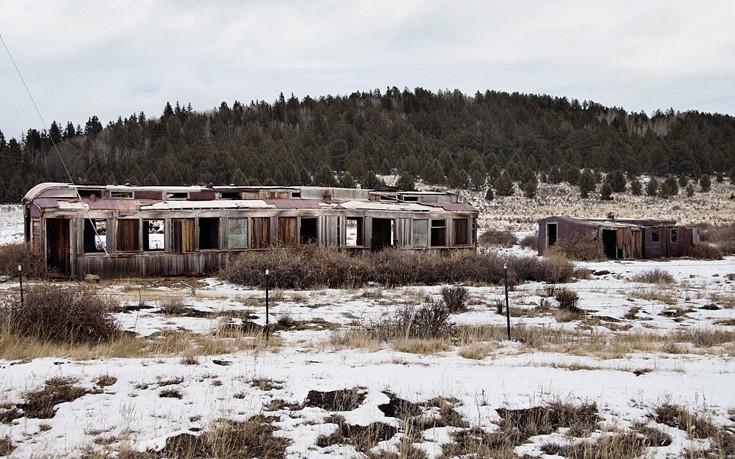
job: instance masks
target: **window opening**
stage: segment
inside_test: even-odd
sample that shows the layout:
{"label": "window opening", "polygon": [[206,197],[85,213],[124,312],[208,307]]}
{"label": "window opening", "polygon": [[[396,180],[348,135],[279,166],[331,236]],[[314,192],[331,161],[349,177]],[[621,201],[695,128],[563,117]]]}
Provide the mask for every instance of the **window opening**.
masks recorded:
{"label": "window opening", "polygon": [[364,244],[363,234],[364,234],[364,217],[346,217],[346,246],[363,246]]}
{"label": "window opening", "polygon": [[547,226],[547,247],[550,247],[556,244],[558,237],[558,223],[548,223]]}
{"label": "window opening", "polygon": [[219,217],[207,218],[199,217],[199,246],[200,250],[219,249]]}
{"label": "window opening", "polygon": [[107,220],[103,219],[84,219],[84,232],[83,236],[84,242],[84,252],[87,253],[105,252],[106,248]]}
{"label": "window opening", "polygon": [[318,241],[317,226],[317,218],[313,217],[306,218],[302,217],[301,222],[299,238],[300,244],[306,244],[315,243]]}
{"label": "window opening", "polygon": [[678,229],[671,229],[670,238],[671,242],[678,242],[679,238],[678,237]]}
{"label": "window opening", "polygon": [[660,230],[659,230],[655,229],[657,230],[652,230],[651,237],[652,242],[659,242],[660,240]]}
{"label": "window opening", "polygon": [[154,220],[143,220],[143,251],[160,251],[164,250],[165,238],[165,220],[161,219]]}
{"label": "window opening", "polygon": [[431,227],[431,246],[446,246],[446,221],[442,219],[443,220],[432,220]]}
{"label": "window opening", "polygon": [[372,218],[372,251],[379,251],[386,247],[393,247],[394,223],[392,219],[386,219]]}

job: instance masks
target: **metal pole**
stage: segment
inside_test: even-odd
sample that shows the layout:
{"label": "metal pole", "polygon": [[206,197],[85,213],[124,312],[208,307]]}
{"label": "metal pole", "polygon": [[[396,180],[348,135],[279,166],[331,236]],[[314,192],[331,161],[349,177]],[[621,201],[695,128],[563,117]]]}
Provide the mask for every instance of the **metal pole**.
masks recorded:
{"label": "metal pole", "polygon": [[23,308],[24,304],[23,280],[23,278],[22,266],[20,263],[18,266],[19,278],[20,296],[21,304],[21,308]]}
{"label": "metal pole", "polygon": [[265,271],[265,290],[266,310],[266,339],[270,338],[269,337],[269,271],[267,268]]}
{"label": "metal pole", "polygon": [[507,265],[504,265],[505,289],[506,314],[507,324],[507,332],[508,340],[511,340],[510,317],[509,305],[508,282],[508,270]]}

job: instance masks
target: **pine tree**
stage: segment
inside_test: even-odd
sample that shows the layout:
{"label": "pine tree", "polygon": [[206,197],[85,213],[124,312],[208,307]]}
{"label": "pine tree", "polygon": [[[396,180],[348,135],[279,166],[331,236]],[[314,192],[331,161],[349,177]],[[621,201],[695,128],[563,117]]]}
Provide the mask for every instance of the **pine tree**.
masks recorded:
{"label": "pine tree", "polygon": [[659,186],[658,182],[653,176],[649,181],[646,186],[646,194],[649,196],[654,197],[657,195]]}
{"label": "pine tree", "polygon": [[415,183],[413,178],[410,174],[404,173],[399,176],[395,185],[399,190],[408,191],[415,191]]}
{"label": "pine tree", "polygon": [[600,195],[600,199],[605,201],[609,201],[613,200],[613,196],[612,195],[613,189],[611,185],[608,181],[604,181],[601,187]]}
{"label": "pine tree", "polygon": [[489,186],[485,195],[485,200],[488,201],[492,201],[494,198],[494,193],[492,188],[490,187]]}
{"label": "pine tree", "polygon": [[666,199],[671,196],[675,196],[679,193],[678,183],[676,178],[670,176],[665,179],[661,185],[658,193],[659,197]]}
{"label": "pine tree", "polygon": [[596,185],[595,177],[593,173],[589,170],[585,169],[580,176],[579,180],[580,194],[580,198],[586,199],[589,197],[589,193],[594,192]]}
{"label": "pine tree", "polygon": [[613,192],[619,193],[625,191],[626,183],[625,177],[622,171],[616,170],[607,175],[606,180],[609,184]]}
{"label": "pine tree", "polygon": [[686,187],[686,191],[687,197],[693,197],[694,193],[695,195],[695,190],[692,184],[690,183],[688,183]]}
{"label": "pine tree", "polygon": [[535,198],[538,188],[539,182],[535,175],[526,181],[521,185],[521,189],[525,197],[530,199]]}
{"label": "pine tree", "polygon": [[510,196],[514,194],[514,185],[509,175],[506,171],[503,171],[498,178],[494,183],[495,193],[499,196]]}
{"label": "pine tree", "polygon": [[708,175],[704,175],[700,178],[699,183],[701,192],[709,192],[711,189],[711,179]]}
{"label": "pine tree", "polygon": [[638,196],[642,195],[643,189],[642,183],[636,178],[631,181],[631,191],[634,196]]}

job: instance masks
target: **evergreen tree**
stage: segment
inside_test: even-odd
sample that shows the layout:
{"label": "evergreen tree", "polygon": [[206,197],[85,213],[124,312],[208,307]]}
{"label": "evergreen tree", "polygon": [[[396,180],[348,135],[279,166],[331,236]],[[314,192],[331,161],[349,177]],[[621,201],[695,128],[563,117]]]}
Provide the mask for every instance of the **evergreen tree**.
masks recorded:
{"label": "evergreen tree", "polygon": [[631,181],[631,191],[634,196],[638,196],[642,195],[643,189],[642,183],[636,178]]}
{"label": "evergreen tree", "polygon": [[395,186],[400,190],[407,191],[415,191],[415,183],[413,177],[409,174],[401,174],[398,178]]}
{"label": "evergreen tree", "polygon": [[535,198],[538,188],[539,182],[535,175],[526,181],[521,185],[521,189],[525,197],[530,199]]}
{"label": "evergreen tree", "polygon": [[646,194],[649,196],[654,197],[657,195],[659,186],[658,181],[653,177],[652,176],[646,186]]}
{"label": "evergreen tree", "polygon": [[625,191],[626,184],[626,180],[623,172],[619,170],[616,170],[607,175],[606,179],[610,186],[612,191],[618,193]]}
{"label": "evergreen tree", "polygon": [[595,177],[593,173],[586,168],[581,174],[579,179],[580,195],[581,198],[586,199],[588,198],[590,193],[595,191],[596,186],[596,182]]}
{"label": "evergreen tree", "polygon": [[680,175],[678,179],[679,188],[680,187],[682,188],[687,186],[689,180],[687,176],[685,175]]}
{"label": "evergreen tree", "polygon": [[695,194],[695,190],[693,185],[690,183],[688,183],[686,187],[686,195],[691,198]]}
{"label": "evergreen tree", "polygon": [[671,196],[675,196],[679,193],[678,183],[677,179],[671,176],[665,179],[661,185],[658,193],[659,197],[666,199]]}
{"label": "evergreen tree", "polygon": [[709,192],[711,189],[711,179],[708,175],[704,175],[700,178],[699,182],[700,188],[700,192]]}
{"label": "evergreen tree", "polygon": [[490,201],[494,200],[494,193],[492,188],[490,187],[489,186],[485,195],[485,200]]}
{"label": "evergreen tree", "polygon": [[496,181],[494,183],[495,193],[499,196],[510,196],[514,194],[514,185],[509,175],[506,171],[503,171]]}
{"label": "evergreen tree", "polygon": [[611,185],[608,181],[604,181],[602,184],[600,194],[600,199],[606,201],[614,200],[613,199],[612,192],[613,194],[613,189]]}

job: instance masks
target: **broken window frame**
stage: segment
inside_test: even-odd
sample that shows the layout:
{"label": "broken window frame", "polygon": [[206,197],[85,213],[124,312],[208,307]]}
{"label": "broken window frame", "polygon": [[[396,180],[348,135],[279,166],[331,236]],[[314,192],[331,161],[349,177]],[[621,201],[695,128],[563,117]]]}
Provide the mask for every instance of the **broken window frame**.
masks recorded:
{"label": "broken window frame", "polygon": [[[364,225],[365,217],[345,217],[345,246],[350,247],[364,247]],[[354,238],[352,235],[352,228],[354,228]]]}
{"label": "broken window frame", "polygon": [[670,231],[670,242],[675,243],[679,242],[679,233],[678,229],[674,228],[673,227]]}
{"label": "broken window frame", "polygon": [[431,219],[430,236],[430,247],[447,247],[447,224],[446,219]]}
{"label": "broken window frame", "polygon": [[85,218],[83,221],[83,253],[87,254],[102,253],[106,253],[107,243],[106,235],[107,233],[107,219],[101,219]]}
{"label": "broken window frame", "polygon": [[219,233],[220,225],[220,217],[199,217],[197,224],[198,243],[199,250],[219,250],[219,245],[220,237]]}
{"label": "broken window frame", "polygon": [[653,229],[651,232],[651,241],[654,242],[660,242],[660,230],[658,229]]}
{"label": "broken window frame", "polygon": [[[157,219],[143,219],[142,227],[143,243],[143,251],[148,252],[159,252],[165,250],[166,230],[166,224],[165,219],[159,218]],[[151,248],[151,234],[161,234],[162,239],[159,244],[155,244],[155,246]],[[160,227],[161,233],[155,232],[150,232],[154,222],[160,222]]]}

